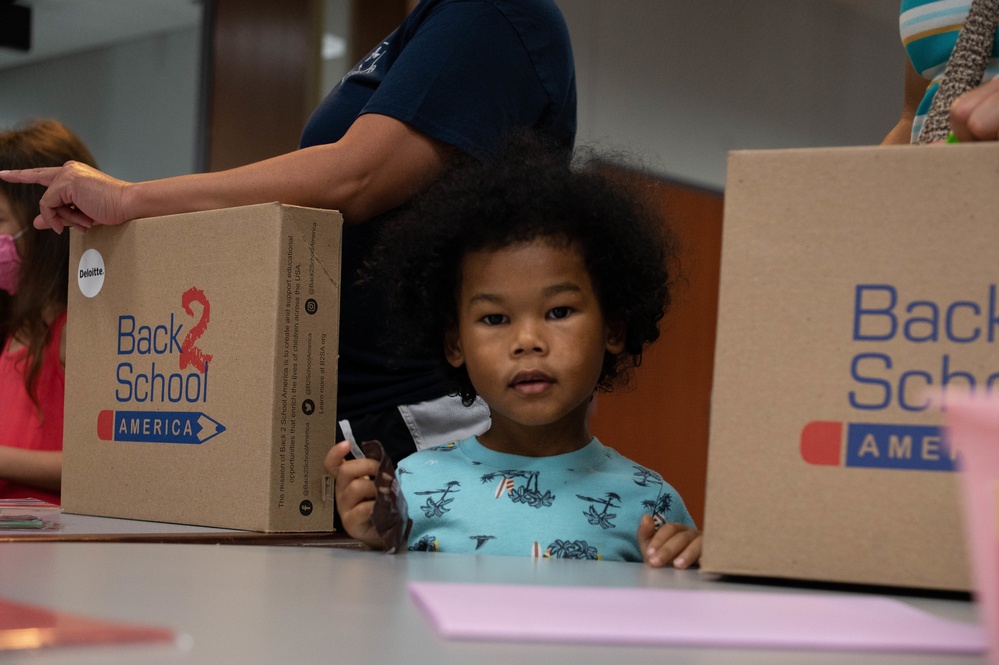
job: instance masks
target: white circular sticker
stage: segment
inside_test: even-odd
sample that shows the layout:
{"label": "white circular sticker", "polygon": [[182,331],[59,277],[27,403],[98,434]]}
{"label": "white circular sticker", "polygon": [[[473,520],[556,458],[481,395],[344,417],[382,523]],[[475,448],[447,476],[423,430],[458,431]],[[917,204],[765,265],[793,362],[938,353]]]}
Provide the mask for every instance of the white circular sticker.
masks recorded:
{"label": "white circular sticker", "polygon": [[95,249],[89,249],[83,253],[80,259],[78,274],[78,283],[82,294],[88,298],[92,298],[100,292],[103,286],[105,278],[105,265],[102,255]]}

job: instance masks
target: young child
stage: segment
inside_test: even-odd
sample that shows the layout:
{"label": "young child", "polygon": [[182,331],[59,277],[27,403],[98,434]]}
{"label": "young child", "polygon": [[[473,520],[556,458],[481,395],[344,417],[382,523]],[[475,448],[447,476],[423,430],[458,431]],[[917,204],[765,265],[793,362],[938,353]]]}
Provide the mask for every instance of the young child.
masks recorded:
{"label": "young child", "polygon": [[[399,339],[436,356],[466,405],[479,394],[491,409],[491,427],[482,435],[412,454],[400,463],[397,475],[414,524],[408,540],[410,550],[636,561],[686,568],[699,559],[701,538],[677,492],[656,473],[625,458],[588,434],[587,412],[595,392],[625,381],[629,365],[638,366],[644,347],[659,337],[658,324],[668,303],[668,244],[655,217],[591,166],[572,168],[567,157],[536,137],[518,137],[494,162],[463,165],[422,196],[386,234],[381,253],[368,268],[391,287]],[[345,461],[350,445],[341,441],[330,451],[325,464],[335,481],[335,496],[344,527],[351,536],[376,549],[384,546],[371,521],[377,463],[369,458]]]}
{"label": "young child", "polygon": [[[39,185],[0,183],[0,498],[32,497],[56,503],[60,500],[63,424],[65,337],[69,244],[69,235],[36,230],[32,224],[45,188]],[[79,138],[55,120],[38,120],[8,131],[0,131],[0,168],[29,168],[60,165],[72,160],[94,165],[93,157]]]}

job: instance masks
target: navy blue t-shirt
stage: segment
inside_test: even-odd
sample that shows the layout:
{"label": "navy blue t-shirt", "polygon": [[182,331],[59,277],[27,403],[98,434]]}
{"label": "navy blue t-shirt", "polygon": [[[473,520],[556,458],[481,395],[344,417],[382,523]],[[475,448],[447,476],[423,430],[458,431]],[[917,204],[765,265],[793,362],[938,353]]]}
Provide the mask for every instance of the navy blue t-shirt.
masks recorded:
{"label": "navy blue t-shirt", "polygon": [[[319,105],[304,128],[300,147],[338,142],[358,116],[369,112],[390,116],[480,159],[487,159],[513,128],[532,128],[546,131],[571,147],[576,132],[576,94],[574,68],[567,28],[554,0],[423,0],[396,30],[353,68]],[[358,283],[358,272],[377,238],[380,218],[344,228],[341,294],[338,418],[348,418],[392,406],[417,402],[445,395],[447,391],[430,358],[398,359],[382,342],[390,318],[385,300],[372,285]]]}

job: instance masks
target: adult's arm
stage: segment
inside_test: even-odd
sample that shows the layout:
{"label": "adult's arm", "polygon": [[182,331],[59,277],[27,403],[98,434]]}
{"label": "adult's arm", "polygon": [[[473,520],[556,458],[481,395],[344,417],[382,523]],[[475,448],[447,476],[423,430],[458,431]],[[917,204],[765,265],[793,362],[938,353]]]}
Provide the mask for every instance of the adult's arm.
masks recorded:
{"label": "adult's arm", "polygon": [[443,171],[454,149],[396,119],[380,114],[360,115],[340,141],[299,150],[259,162],[221,172],[189,175],[137,183],[122,182],[74,161],[62,167],[0,172],[0,178],[12,182],[31,182],[47,185],[34,226],[61,231],[65,224],[87,228],[95,224],[118,224],[131,219],[276,201],[289,204],[341,210],[347,223],[359,223],[402,204]]}
{"label": "adult's arm", "polygon": [[928,82],[914,68],[907,59],[904,81],[904,96],[902,113],[899,121],[883,140],[881,145],[902,144],[909,144],[911,140],[911,135],[914,118],[927,88]]}

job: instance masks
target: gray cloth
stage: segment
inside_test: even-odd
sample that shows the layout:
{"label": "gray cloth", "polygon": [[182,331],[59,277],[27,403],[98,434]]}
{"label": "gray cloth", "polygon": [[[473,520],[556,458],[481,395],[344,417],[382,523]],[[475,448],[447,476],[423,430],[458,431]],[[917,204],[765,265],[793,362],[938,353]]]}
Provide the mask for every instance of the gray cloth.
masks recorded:
{"label": "gray cloth", "polygon": [[486,431],[491,424],[488,406],[479,397],[470,407],[465,407],[458,396],[446,396],[440,398],[414,404],[400,405],[398,409],[411,433],[417,450],[420,450],[476,436]]}

